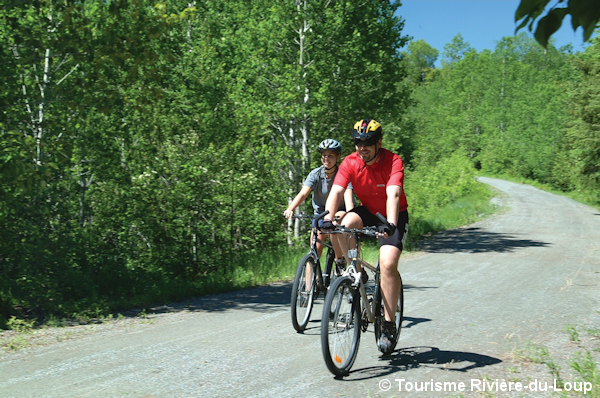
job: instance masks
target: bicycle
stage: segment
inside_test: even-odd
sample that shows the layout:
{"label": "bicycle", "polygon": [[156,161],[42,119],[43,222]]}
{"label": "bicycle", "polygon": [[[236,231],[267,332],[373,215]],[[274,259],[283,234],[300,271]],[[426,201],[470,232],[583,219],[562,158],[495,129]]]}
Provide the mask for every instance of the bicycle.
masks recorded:
{"label": "bicycle", "polygon": [[[330,212],[326,211],[318,215],[312,217],[305,214],[301,214],[292,216],[294,218],[311,219],[313,224],[311,238],[311,244],[309,252],[301,259],[298,265],[291,293],[291,314],[293,326],[298,333],[302,333],[305,329],[308,323],[313,307],[314,301],[318,296],[320,292],[326,292],[333,278],[344,271],[335,263],[335,253],[332,244],[317,239],[318,226],[318,221]],[[327,249],[325,264],[325,273],[322,272],[319,255],[317,249],[317,243],[323,244]]]}
{"label": "bicycle", "polygon": [[[361,229],[353,229],[342,226],[336,226],[336,232],[350,234],[355,240],[357,248],[348,250],[348,256],[350,263],[343,274],[332,284],[326,297],[323,309],[321,327],[321,339],[323,356],[328,369],[337,377],[342,377],[348,375],[355,361],[358,351],[361,332],[366,332],[370,323],[374,324],[375,341],[379,341],[383,323],[385,319],[380,280],[379,260],[375,267],[362,259],[359,254],[359,239],[360,235],[379,236],[375,227],[365,227]],[[397,331],[395,340],[390,350],[383,355],[390,354],[396,347],[403,318],[403,283],[400,277],[400,290],[395,317],[395,322]],[[368,289],[362,279],[362,275],[368,268],[374,275],[374,283],[367,282]],[[364,271],[359,272],[357,267],[359,263]],[[378,213],[378,217],[387,223],[386,219]]]}

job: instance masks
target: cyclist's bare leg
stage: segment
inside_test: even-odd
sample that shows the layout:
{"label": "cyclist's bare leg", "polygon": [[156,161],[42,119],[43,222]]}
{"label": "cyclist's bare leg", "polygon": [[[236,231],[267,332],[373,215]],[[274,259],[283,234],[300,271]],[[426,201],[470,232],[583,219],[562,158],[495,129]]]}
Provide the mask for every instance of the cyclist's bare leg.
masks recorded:
{"label": "cyclist's bare leg", "polygon": [[[340,235],[338,234],[331,234],[330,237],[331,243],[334,249],[335,255],[335,259],[337,260],[343,258],[344,256],[341,245],[340,244]],[[335,216],[340,218],[341,220],[346,213],[343,211],[339,211],[341,212],[337,212]]]}
{"label": "cyclist's bare leg", "polygon": [[[322,256],[324,245],[320,243],[318,242],[321,241],[325,242],[327,240],[327,236],[329,235],[323,233],[320,231],[318,231],[317,234],[317,239],[320,241],[317,241],[316,246],[319,257],[320,259]],[[312,240],[312,231],[311,233],[311,242]]]}
{"label": "cyclist's bare leg", "polygon": [[[343,225],[348,228],[359,229],[363,228],[364,225],[362,220],[358,214],[353,212],[349,212],[344,215],[339,224]],[[353,249],[356,247],[356,243],[354,239],[350,237],[350,235],[343,234],[341,235],[336,235],[339,237],[339,241],[342,252],[348,264],[350,264],[351,259],[348,258],[348,249]],[[362,271],[360,265],[357,266],[359,267],[358,271]]]}
{"label": "cyclist's bare leg", "polygon": [[397,247],[389,245],[384,245],[380,247],[379,262],[380,262],[381,280],[381,287],[383,295],[385,314],[385,319],[393,322],[397,308],[398,298],[400,291],[400,277],[398,271],[398,262],[402,252]]}

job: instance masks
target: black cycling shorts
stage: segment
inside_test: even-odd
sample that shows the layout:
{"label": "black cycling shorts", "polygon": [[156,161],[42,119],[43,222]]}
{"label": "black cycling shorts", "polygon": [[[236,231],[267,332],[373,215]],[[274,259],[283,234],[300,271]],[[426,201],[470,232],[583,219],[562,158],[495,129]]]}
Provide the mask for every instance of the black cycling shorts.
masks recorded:
{"label": "black cycling shorts", "polygon": [[[396,232],[387,238],[379,238],[379,246],[388,245],[392,245],[402,251],[407,237],[409,225],[409,220],[408,211],[406,210],[399,213]],[[356,212],[362,220],[364,226],[376,226],[383,225],[383,222],[376,216],[370,212],[363,206],[358,206],[349,211]]]}

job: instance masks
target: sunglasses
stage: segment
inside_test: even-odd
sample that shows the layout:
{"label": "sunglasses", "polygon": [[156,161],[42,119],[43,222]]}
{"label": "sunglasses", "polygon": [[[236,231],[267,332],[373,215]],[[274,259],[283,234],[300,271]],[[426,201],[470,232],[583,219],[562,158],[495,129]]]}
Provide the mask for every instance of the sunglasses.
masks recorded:
{"label": "sunglasses", "polygon": [[357,146],[363,146],[361,145],[368,146],[372,146],[376,144],[378,142],[379,138],[375,137],[372,137],[366,140],[354,139],[354,145]]}

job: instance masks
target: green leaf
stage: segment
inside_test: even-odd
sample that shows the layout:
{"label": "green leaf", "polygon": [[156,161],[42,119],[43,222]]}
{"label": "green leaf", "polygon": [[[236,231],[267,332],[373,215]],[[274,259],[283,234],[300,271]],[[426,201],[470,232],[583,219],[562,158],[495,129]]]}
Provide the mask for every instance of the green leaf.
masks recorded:
{"label": "green leaf", "polygon": [[563,18],[568,12],[568,8],[557,8],[549,11],[547,15],[540,19],[535,32],[534,36],[538,42],[545,48],[547,47],[548,40],[552,34],[556,32],[560,27],[562,23]]}
{"label": "green leaf", "polygon": [[[590,26],[594,28],[600,17],[600,2],[597,0],[570,0],[568,6],[569,12],[572,16],[573,20],[573,29],[575,30],[578,26],[582,26],[586,31]],[[575,21],[577,21],[577,25],[575,25]]]}
{"label": "green leaf", "polygon": [[[533,19],[537,18],[541,13],[549,2],[549,0],[522,0],[515,14],[515,22],[517,22],[523,18],[527,16]],[[564,0],[560,0],[560,2]]]}
{"label": "green leaf", "polygon": [[570,0],[568,8],[572,18],[572,26],[575,31],[579,26],[583,27],[584,33],[584,41],[588,41],[595,29],[599,19],[600,19],[600,3],[596,0]]}
{"label": "green leaf", "polygon": [[584,33],[583,38],[585,42],[589,41],[589,40],[591,36],[595,30],[595,24],[591,24],[584,29]]}

